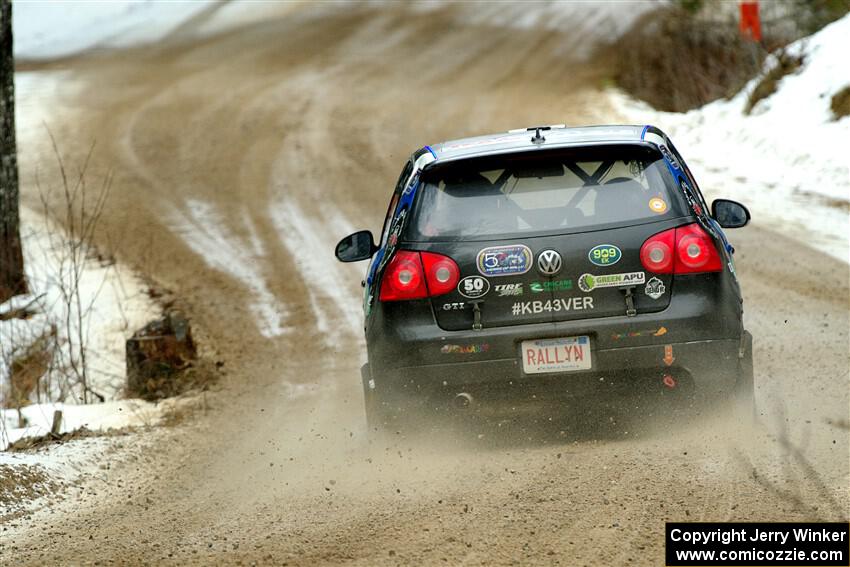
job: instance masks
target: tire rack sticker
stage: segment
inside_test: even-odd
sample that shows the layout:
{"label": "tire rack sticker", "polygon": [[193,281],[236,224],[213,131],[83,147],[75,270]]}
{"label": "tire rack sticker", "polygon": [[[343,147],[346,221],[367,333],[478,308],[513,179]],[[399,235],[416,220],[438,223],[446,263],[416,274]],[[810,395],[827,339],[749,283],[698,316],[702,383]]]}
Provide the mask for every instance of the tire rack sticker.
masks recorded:
{"label": "tire rack sticker", "polygon": [[510,296],[521,296],[524,292],[523,283],[500,284],[495,285],[494,288],[495,291],[499,297]]}

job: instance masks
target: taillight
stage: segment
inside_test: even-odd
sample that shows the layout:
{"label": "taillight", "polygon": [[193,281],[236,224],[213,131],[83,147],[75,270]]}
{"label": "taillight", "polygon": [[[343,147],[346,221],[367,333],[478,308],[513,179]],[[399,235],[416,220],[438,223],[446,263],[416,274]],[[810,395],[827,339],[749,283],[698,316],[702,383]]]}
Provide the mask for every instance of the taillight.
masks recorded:
{"label": "taillight", "polygon": [[438,254],[427,252],[421,252],[421,256],[425,270],[427,287],[431,296],[436,296],[445,294],[451,292],[457,286],[459,278],[459,269],[456,263],[449,257]]}
{"label": "taillight", "polygon": [[418,252],[406,251],[402,250],[397,252],[385,270],[382,280],[380,295],[380,301],[389,301],[408,300],[424,298],[428,296],[428,292],[425,282],[424,271]]}
{"label": "taillight", "polygon": [[640,252],[640,258],[643,265],[646,270],[651,272],[663,274],[664,273],[672,273],[674,260],[673,252],[675,240],[675,229],[670,229],[650,237],[642,246]]}
{"label": "taillight", "polygon": [[676,228],[676,261],[675,274],[718,271],[722,269],[722,261],[713,240],[697,223]]}
{"label": "taillight", "polygon": [[698,224],[696,223],[664,231],[652,236],[642,245],[640,253],[641,262],[646,270],[655,273],[669,273],[680,274],[718,271],[722,269],[722,261],[713,240]]}
{"label": "taillight", "polygon": [[449,257],[433,253],[398,250],[385,270],[381,285],[380,301],[395,301],[419,299],[441,295],[448,293],[456,288],[459,278],[459,269],[456,263]]}

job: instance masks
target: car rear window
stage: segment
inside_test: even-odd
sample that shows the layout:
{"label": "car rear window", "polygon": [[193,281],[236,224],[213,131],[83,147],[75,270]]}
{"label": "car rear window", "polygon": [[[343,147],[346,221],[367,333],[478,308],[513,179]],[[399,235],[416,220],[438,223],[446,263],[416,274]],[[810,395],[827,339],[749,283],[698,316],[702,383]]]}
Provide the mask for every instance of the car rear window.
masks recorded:
{"label": "car rear window", "polygon": [[565,233],[632,224],[683,216],[686,206],[659,152],[648,147],[634,146],[608,146],[563,150],[537,151],[469,159],[438,165],[424,173],[406,238],[413,241],[430,241],[503,237],[559,232]]}

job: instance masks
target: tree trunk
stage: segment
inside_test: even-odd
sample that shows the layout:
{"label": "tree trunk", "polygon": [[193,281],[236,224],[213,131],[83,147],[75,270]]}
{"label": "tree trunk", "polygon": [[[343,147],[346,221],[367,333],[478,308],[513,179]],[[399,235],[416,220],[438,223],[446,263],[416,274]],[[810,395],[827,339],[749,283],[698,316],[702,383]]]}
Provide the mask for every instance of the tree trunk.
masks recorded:
{"label": "tree trunk", "polygon": [[19,228],[19,196],[14,111],[14,69],[11,0],[0,0],[0,304],[16,294],[26,293],[27,289],[24,273],[22,252]]}

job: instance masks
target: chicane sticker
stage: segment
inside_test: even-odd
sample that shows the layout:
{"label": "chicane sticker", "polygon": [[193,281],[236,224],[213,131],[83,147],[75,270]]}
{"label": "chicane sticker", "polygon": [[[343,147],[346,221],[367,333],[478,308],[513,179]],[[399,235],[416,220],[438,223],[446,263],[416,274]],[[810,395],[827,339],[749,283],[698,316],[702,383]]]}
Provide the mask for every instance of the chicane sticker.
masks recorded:
{"label": "chicane sticker", "polygon": [[457,289],[462,296],[473,299],[486,295],[490,289],[489,281],[480,276],[468,276],[460,280]]}
{"label": "chicane sticker", "polygon": [[573,283],[571,279],[565,279],[563,280],[546,281],[540,282],[536,281],[531,283],[529,287],[532,293],[536,293],[560,291],[568,291],[573,289]]}
{"label": "chicane sticker", "polygon": [[524,290],[523,287],[523,283],[514,283],[512,284],[498,284],[494,286],[494,290],[500,297],[509,296],[518,296],[523,295]]}
{"label": "chicane sticker", "polygon": [[583,274],[578,281],[578,285],[581,291],[589,292],[596,288],[617,287],[635,284],[642,284],[645,280],[645,276],[644,272],[632,272],[627,273],[604,275],[599,275]]}
{"label": "chicane sticker", "polygon": [[477,256],[477,266],[480,273],[486,276],[503,276],[523,274],[531,270],[532,260],[532,253],[526,245],[510,245],[506,246],[489,247],[481,250]]}
{"label": "chicane sticker", "polygon": [[617,246],[610,244],[601,244],[592,248],[588,253],[588,258],[591,263],[598,266],[607,266],[615,264],[621,259],[622,255],[621,251]]}
{"label": "chicane sticker", "polygon": [[483,343],[485,344],[470,344],[466,345],[450,344],[443,345],[440,350],[441,354],[456,354],[477,353],[488,352],[490,348],[489,344]]}
{"label": "chicane sticker", "polygon": [[662,281],[658,277],[653,277],[646,283],[645,290],[646,295],[653,299],[658,299],[664,294],[666,290],[665,286]]}
{"label": "chicane sticker", "polygon": [[662,198],[654,197],[649,200],[648,204],[651,211],[658,214],[662,214],[666,212],[668,207],[666,202]]}
{"label": "chicane sticker", "polygon": [[563,298],[544,301],[518,301],[513,303],[511,312],[513,316],[519,316],[537,314],[548,312],[575,311],[580,310],[590,310],[594,309],[593,298],[588,296],[581,297]]}

